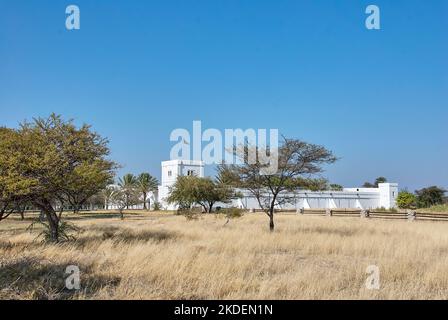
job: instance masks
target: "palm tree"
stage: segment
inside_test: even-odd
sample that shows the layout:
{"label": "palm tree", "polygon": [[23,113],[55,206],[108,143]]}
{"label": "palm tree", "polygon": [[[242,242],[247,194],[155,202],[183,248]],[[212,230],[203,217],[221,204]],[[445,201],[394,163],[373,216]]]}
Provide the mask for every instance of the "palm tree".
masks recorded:
{"label": "palm tree", "polygon": [[112,196],[115,191],[115,188],[112,186],[107,186],[106,188],[101,191],[101,195],[104,201],[104,209],[107,210],[109,209],[109,204]]}
{"label": "palm tree", "polygon": [[132,174],[127,174],[120,178],[119,179],[119,183],[118,183],[123,192],[124,192],[126,200],[126,209],[129,209],[129,198],[130,200],[132,193],[136,191],[135,190],[137,186],[137,178]]}
{"label": "palm tree", "polygon": [[[156,191],[158,186],[158,180],[154,177],[148,173],[141,173],[137,180],[137,187],[139,191],[143,194],[143,198],[144,202],[143,201],[144,206],[144,210],[147,210],[146,202],[148,193],[152,191]],[[149,205],[149,210],[150,208],[150,203]]]}

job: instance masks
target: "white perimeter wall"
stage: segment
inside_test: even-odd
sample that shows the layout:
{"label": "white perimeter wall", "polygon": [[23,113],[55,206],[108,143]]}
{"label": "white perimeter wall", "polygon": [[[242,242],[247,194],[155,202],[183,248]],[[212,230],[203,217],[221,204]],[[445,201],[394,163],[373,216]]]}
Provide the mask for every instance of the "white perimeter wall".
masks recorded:
{"label": "white perimeter wall", "polygon": [[[296,210],[301,208],[308,209],[335,209],[339,208],[344,209],[374,209],[382,207],[388,209],[396,207],[396,198],[398,191],[398,185],[390,183],[379,184],[379,188],[351,188],[340,191],[324,191],[320,192],[310,191],[300,191],[293,195],[288,196],[295,198],[292,202],[285,204],[276,206],[276,209],[291,210]],[[253,209],[257,210],[261,209],[256,198],[251,195],[247,190],[238,190],[244,196],[240,199],[235,199],[229,204],[218,203],[214,206],[229,207],[236,207],[249,210]],[[176,205],[168,205],[164,199],[169,195],[169,188],[162,185],[159,189],[159,201],[165,209],[172,210],[176,209]]]}

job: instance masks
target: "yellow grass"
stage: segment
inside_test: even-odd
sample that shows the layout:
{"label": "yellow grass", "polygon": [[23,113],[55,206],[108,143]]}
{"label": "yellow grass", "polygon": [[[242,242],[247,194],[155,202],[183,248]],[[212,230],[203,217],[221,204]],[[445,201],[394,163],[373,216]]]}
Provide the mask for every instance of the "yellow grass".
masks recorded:
{"label": "yellow grass", "polygon": [[[24,231],[30,222],[11,219],[0,222],[0,299],[239,299],[448,299],[448,222],[419,222],[368,220],[358,218],[316,217],[281,214],[277,215],[275,233],[269,233],[267,217],[261,214],[248,214],[224,226],[225,218],[208,216],[196,221],[188,221],[183,217],[165,213],[150,214],[128,215],[123,222],[117,216],[95,215],[70,216],[71,221],[82,228],[77,241],[59,245],[46,245],[34,240],[37,234]],[[81,290],[76,293],[64,289],[65,268],[69,265],[78,265],[81,271]],[[368,265],[377,265],[380,269],[380,290],[368,290],[365,286]]]}

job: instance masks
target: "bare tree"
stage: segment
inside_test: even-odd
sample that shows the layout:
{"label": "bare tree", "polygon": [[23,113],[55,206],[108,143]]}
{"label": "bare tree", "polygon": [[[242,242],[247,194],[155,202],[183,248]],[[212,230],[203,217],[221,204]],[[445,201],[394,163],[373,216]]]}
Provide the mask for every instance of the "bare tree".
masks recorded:
{"label": "bare tree", "polygon": [[138,204],[140,200],[139,198],[139,194],[137,191],[129,189],[123,190],[125,189],[119,189],[114,192],[111,197],[111,199],[112,203],[118,208],[122,221],[124,218],[124,210],[128,208],[130,206]]}

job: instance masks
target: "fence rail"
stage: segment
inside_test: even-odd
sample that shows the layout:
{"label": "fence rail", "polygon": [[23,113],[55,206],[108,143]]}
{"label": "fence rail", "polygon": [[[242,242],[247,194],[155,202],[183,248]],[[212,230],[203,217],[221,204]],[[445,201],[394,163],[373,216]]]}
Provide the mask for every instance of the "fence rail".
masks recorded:
{"label": "fence rail", "polygon": [[303,215],[328,216],[343,217],[356,217],[376,219],[400,220],[419,221],[448,221],[448,213],[419,212],[411,210],[404,212],[391,212],[374,210],[348,209],[300,209],[296,211]]}

